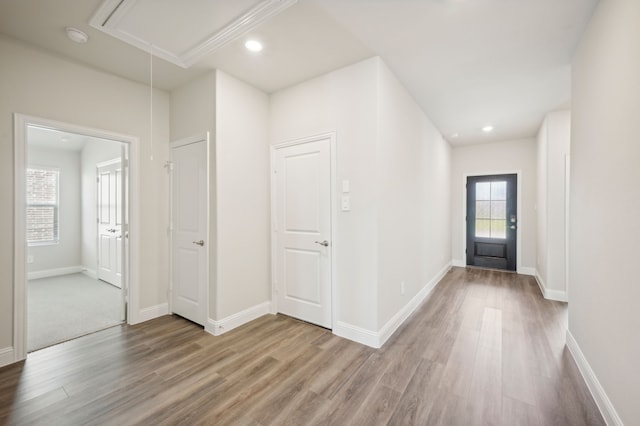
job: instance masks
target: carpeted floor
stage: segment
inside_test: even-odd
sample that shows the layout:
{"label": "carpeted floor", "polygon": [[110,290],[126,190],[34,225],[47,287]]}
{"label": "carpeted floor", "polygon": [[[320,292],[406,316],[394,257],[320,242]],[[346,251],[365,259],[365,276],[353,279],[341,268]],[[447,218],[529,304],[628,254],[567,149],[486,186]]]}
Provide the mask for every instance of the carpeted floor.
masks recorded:
{"label": "carpeted floor", "polygon": [[120,289],[102,281],[92,279],[81,273],[28,281],[28,348],[29,352],[113,326],[121,323],[121,296]]}

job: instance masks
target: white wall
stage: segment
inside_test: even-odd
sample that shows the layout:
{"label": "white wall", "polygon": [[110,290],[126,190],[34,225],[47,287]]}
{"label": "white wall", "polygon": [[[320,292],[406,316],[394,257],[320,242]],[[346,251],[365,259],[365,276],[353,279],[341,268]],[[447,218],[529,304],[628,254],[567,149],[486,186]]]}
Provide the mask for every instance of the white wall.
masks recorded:
{"label": "white wall", "polygon": [[216,74],[216,132],[215,136],[216,160],[215,164],[217,211],[217,269],[215,301],[212,320],[221,320],[240,312],[271,300],[270,247],[270,157],[268,135],[269,102],[267,94],[218,70]]}
{"label": "white wall", "polygon": [[[384,331],[395,326],[389,320],[410,310],[412,299],[441,273],[450,262],[450,202],[449,193],[450,171],[450,148],[399,82],[379,58],[371,58],[271,95],[271,123],[270,142],[274,144],[328,132],[336,132],[337,158],[337,186],[344,180],[350,181],[351,212],[338,211],[334,225],[336,237],[334,244],[336,267],[337,310],[334,314],[334,331],[359,337],[376,336],[368,342],[384,341]],[[340,205],[341,191],[336,190],[335,206]],[[405,281],[405,294],[401,295],[400,284]]]}
{"label": "white wall", "polygon": [[211,71],[198,78],[171,92],[171,141],[175,141],[204,134],[209,132],[210,138],[209,162],[210,172],[210,195],[209,214],[210,218],[208,243],[209,247],[209,310],[208,314],[210,318],[215,318],[215,306],[217,298],[216,290],[217,274],[217,225],[216,168],[216,136],[215,132],[216,124],[216,71]]}
{"label": "white wall", "polygon": [[567,300],[567,291],[565,275],[566,263],[566,174],[567,170],[566,161],[570,148],[570,131],[571,115],[569,111],[558,111],[547,114],[542,125],[537,138],[537,170],[538,176],[537,199],[537,251],[536,258],[537,278],[546,298],[558,300]]}
{"label": "white wall", "polygon": [[167,93],[159,90],[154,91],[153,152],[149,139],[149,87],[139,84],[35,50],[5,37],[0,37],[0,92],[2,96],[0,108],[0,192],[7,206],[0,210],[0,234],[6,236],[0,243],[0,349],[11,347],[13,328],[13,246],[14,224],[13,114],[17,112],[83,126],[107,130],[140,138],[140,213],[141,219],[139,258],[140,307],[145,308],[166,302],[168,275],[168,240],[166,231],[168,223],[168,179],[163,167],[168,155],[169,123],[169,98]]}
{"label": "white wall", "polygon": [[82,199],[81,208],[82,212],[81,225],[82,230],[81,245],[81,265],[88,271],[91,276],[97,277],[97,236],[98,232],[96,220],[97,216],[97,186],[96,179],[97,175],[96,164],[102,162],[121,157],[121,143],[112,141],[90,139],[85,144],[81,152],[81,189]]}
{"label": "white wall", "polygon": [[535,206],[537,197],[536,186],[537,182],[536,171],[536,139],[526,139],[524,140],[497,142],[478,145],[454,147],[452,151],[452,173],[451,177],[452,211],[452,256],[455,264],[466,265],[465,247],[467,242],[462,240],[466,229],[465,219],[466,176],[498,174],[520,171],[519,191],[520,207],[518,213],[519,245],[522,249],[518,256],[520,260],[518,267],[518,272],[533,275],[535,270],[536,254],[536,217]]}
{"label": "white wall", "polygon": [[60,172],[59,179],[59,240],[58,244],[36,245],[28,247],[28,255],[33,256],[34,262],[26,266],[29,273],[47,271],[56,269],[77,267],[81,266],[81,252],[80,248],[81,234],[80,222],[81,214],[80,175],[80,155],[78,151],[42,147],[29,145],[27,152],[27,161],[29,166],[58,168]]}
{"label": "white wall", "polygon": [[[378,331],[451,262],[451,236],[449,231],[451,226],[450,201],[451,148],[405,89],[382,61],[378,61],[378,145],[377,149],[378,223],[378,300],[379,306],[377,327]],[[401,295],[401,282],[405,282],[405,292]]]}
{"label": "white wall", "polygon": [[[328,132],[336,132],[337,167],[336,174],[337,181],[350,180],[351,212],[338,212],[334,231],[338,239],[333,245],[336,268],[337,294],[332,295],[339,302],[334,317],[340,322],[367,330],[377,330],[378,292],[377,288],[378,240],[377,180],[375,171],[377,136],[377,101],[378,59],[374,58],[336,71],[272,94],[270,100],[270,142],[274,144]],[[335,205],[339,205],[339,200],[335,200]]]}
{"label": "white wall", "polygon": [[640,424],[640,374],[637,366],[640,355],[640,301],[640,287],[638,273],[637,239],[640,234],[638,215],[640,208],[640,74],[640,2],[633,0],[609,0],[600,2],[578,48],[572,67],[571,190],[569,261],[569,341],[573,339],[582,352],[584,365],[589,365],[603,392],[595,392],[602,402],[607,396],[622,422],[627,425]]}

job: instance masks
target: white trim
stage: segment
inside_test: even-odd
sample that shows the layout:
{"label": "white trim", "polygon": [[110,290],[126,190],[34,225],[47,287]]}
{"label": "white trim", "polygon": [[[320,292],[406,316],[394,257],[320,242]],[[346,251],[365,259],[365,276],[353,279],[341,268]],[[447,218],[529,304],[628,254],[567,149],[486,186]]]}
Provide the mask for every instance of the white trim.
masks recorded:
{"label": "white trim", "polygon": [[4,348],[0,349],[0,367],[2,367],[6,365],[8,365],[16,361],[13,347],[6,347],[8,348]]}
{"label": "white trim", "polygon": [[267,301],[249,308],[219,320],[208,319],[205,325],[205,331],[215,336],[221,335],[247,323],[272,312],[272,302]]}
{"label": "white trim", "polygon": [[452,266],[457,267],[466,267],[466,261],[464,260],[457,259],[453,259],[451,263],[452,263]]}
{"label": "white trim", "polygon": [[369,330],[353,325],[338,320],[334,325],[332,330],[333,334],[373,348],[380,348],[380,333]]}
{"label": "white trim", "polygon": [[82,267],[82,271],[81,272],[88,277],[95,280],[99,280],[98,279],[97,271],[94,269],[86,267]]}
{"label": "white trim", "polygon": [[271,281],[272,297],[270,313],[274,314],[278,313],[277,300],[277,239],[276,184],[275,178],[276,150],[292,146],[328,139],[330,144],[330,198],[331,232],[331,248],[330,252],[331,270],[331,316],[332,330],[336,325],[339,299],[338,292],[336,252],[339,245],[336,227],[339,202],[335,198],[340,192],[336,190],[337,178],[337,135],[335,131],[331,131],[315,135],[286,141],[271,146],[271,165],[270,169],[271,177],[271,244]]}
{"label": "white trim", "polygon": [[206,186],[205,190],[206,194],[205,232],[206,238],[211,240],[206,243],[204,247],[205,251],[206,265],[205,287],[203,316],[201,317],[202,325],[206,326],[207,319],[210,314],[210,295],[211,257],[210,248],[213,243],[213,239],[210,234],[211,228],[211,163],[210,132],[207,132],[182,139],[170,142],[169,149],[170,159],[168,165],[170,179],[169,180],[169,275],[168,312],[173,312],[173,195],[173,149],[176,148],[200,142],[205,142],[206,156]]}
{"label": "white trim", "polygon": [[545,282],[540,276],[537,270],[534,275],[542,294],[545,299],[550,300],[564,302],[568,301],[566,292],[558,290],[552,290],[547,288]]}
{"label": "white trim", "polygon": [[66,275],[74,274],[83,272],[85,268],[81,266],[69,266],[71,267],[66,267],[37,271],[27,272],[27,280],[32,280],[51,277]]}
{"label": "white trim", "polygon": [[139,322],[143,322],[157,318],[169,314],[169,307],[168,303],[164,303],[146,308],[140,310],[138,317]]}
{"label": "white trim", "polygon": [[465,252],[467,243],[467,223],[466,219],[467,211],[467,190],[466,186],[468,177],[477,176],[486,176],[512,174],[517,174],[517,213],[516,248],[516,271],[522,270],[522,226],[524,214],[522,206],[522,170],[501,170],[499,171],[482,171],[466,173],[463,174],[462,185],[462,245],[461,254],[466,266],[466,261],[467,257]]}
{"label": "white trim", "polygon": [[519,267],[517,273],[519,274],[532,276],[536,276],[537,272],[535,268],[527,267]]}
{"label": "white trim", "polygon": [[566,344],[577,365],[580,372],[586,383],[588,388],[596,403],[607,425],[623,426],[623,423],[616,410],[587,360],[577,342],[568,329],[566,335]]}
{"label": "white trim", "polygon": [[381,348],[386,342],[407,319],[424,301],[452,267],[451,263],[448,263],[402,308],[377,332],[340,321],[336,322],[333,329],[333,334],[374,348]]}
{"label": "white trim", "polygon": [[129,299],[127,316],[129,325],[139,322],[139,249],[140,245],[139,216],[139,138],[104,130],[47,119],[23,114],[15,113],[14,118],[14,281],[14,299],[13,312],[14,316],[13,341],[14,362],[25,359],[27,354],[26,339],[27,328],[26,283],[27,278],[25,228],[25,199],[24,176],[27,165],[27,129],[28,125],[64,131],[127,144],[129,151],[130,176],[129,183],[129,255],[128,294]]}
{"label": "white trim", "polygon": [[448,263],[401,309],[382,327],[378,333],[379,337],[379,347],[382,347],[385,343],[393,334],[406,320],[422,303],[427,298],[431,292],[450,270],[451,270],[452,264]]}
{"label": "white trim", "polygon": [[203,58],[251,31],[265,21],[295,4],[299,0],[262,0],[250,9],[245,11],[212,34],[205,40],[195,45],[191,46],[184,52],[175,52],[153,45],[148,41],[140,38],[119,27],[120,22],[127,16],[127,12],[135,5],[136,0],[105,0],[100,6],[89,21],[90,26],[146,52],[151,48],[154,55],[170,62],[183,68],[189,68]]}

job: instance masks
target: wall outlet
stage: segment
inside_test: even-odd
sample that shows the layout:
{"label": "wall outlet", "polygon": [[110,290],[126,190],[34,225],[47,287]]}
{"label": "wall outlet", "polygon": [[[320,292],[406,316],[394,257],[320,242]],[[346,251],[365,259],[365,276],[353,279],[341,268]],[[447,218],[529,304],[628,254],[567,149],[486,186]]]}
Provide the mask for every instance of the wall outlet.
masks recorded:
{"label": "wall outlet", "polygon": [[34,263],[34,256],[30,255],[28,255],[27,258],[27,263],[30,264]]}
{"label": "wall outlet", "polygon": [[400,285],[400,291],[401,295],[404,295],[405,293],[405,281],[402,281]]}

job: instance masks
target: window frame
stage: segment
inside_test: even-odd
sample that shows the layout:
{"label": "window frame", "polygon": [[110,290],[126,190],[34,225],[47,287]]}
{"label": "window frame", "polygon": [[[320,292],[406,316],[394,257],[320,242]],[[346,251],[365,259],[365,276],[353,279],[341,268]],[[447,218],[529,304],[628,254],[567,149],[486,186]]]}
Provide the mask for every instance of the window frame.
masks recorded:
{"label": "window frame", "polygon": [[[61,180],[61,171],[59,167],[45,166],[37,165],[28,165],[25,170],[25,237],[28,247],[32,247],[56,245],[60,244],[60,196],[61,190],[60,186]],[[28,170],[40,170],[56,173],[56,199],[55,204],[47,203],[29,203],[28,184]],[[28,234],[29,228],[28,212],[30,207],[53,207],[54,215],[54,239],[48,240],[29,240]]]}

